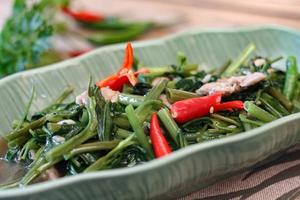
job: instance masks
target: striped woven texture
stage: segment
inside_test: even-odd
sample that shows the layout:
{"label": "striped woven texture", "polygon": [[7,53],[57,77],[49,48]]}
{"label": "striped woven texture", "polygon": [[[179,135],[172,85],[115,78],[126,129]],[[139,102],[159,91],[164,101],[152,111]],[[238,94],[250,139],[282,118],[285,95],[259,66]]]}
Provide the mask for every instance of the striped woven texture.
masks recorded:
{"label": "striped woven texture", "polygon": [[243,199],[252,200],[299,200],[300,198],[300,145],[298,145],[286,152],[277,159],[262,166],[252,168],[222,181],[220,181],[208,187],[188,195],[185,197],[177,199],[179,200],[193,200],[197,199],[206,200],[239,200]]}
{"label": "striped woven texture", "polygon": [[[12,199],[17,200],[21,199],[70,200],[125,199],[174,199],[211,184],[216,181],[268,158],[275,153],[283,151],[300,140],[300,114],[295,114],[275,121],[264,126],[248,132],[222,139],[194,145],[178,151],[167,157],[150,162],[133,168],[110,170],[64,178],[58,180],[31,186],[27,188],[0,191],[0,199]],[[196,30],[183,33],[164,39],[146,42],[134,43],[135,54],[146,66],[153,66],[176,63],[176,52],[180,50],[186,53],[189,61],[193,63],[199,63],[204,68],[220,67],[228,58],[234,58],[251,42],[255,43],[257,47],[256,53],[263,56],[294,55],[299,56],[300,48],[300,33],[284,28],[268,27],[266,28],[253,28],[218,30]],[[44,68],[14,75],[0,80],[0,92],[1,96],[0,107],[1,111],[0,120],[0,131],[2,135],[9,131],[12,120],[20,116],[29,97],[31,89],[34,86],[38,95],[33,104],[32,112],[46,105],[58,95],[67,84],[75,87],[75,95],[87,88],[88,80],[91,75],[95,81],[104,77],[115,71],[121,64],[123,53],[124,44],[99,49],[81,57]]]}

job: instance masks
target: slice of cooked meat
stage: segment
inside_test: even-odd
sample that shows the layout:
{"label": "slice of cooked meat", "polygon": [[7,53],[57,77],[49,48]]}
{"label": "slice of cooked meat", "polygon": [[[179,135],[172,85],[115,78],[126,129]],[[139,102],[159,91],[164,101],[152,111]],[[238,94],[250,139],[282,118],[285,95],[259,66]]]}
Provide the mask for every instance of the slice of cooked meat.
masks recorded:
{"label": "slice of cooked meat", "polygon": [[75,103],[76,101],[76,104],[82,105],[86,105],[87,103],[88,91],[85,91],[80,94],[81,95],[76,96]]}
{"label": "slice of cooked meat", "polygon": [[[118,100],[118,95],[121,93],[118,91],[111,90],[109,87],[104,87],[100,89],[102,95],[106,101],[117,102]],[[88,91],[84,91],[84,92],[77,96],[75,100],[76,104],[82,105],[86,105],[88,100]]]}
{"label": "slice of cooked meat", "polygon": [[112,90],[108,87],[104,87],[102,88],[101,89],[101,93],[105,100],[107,101],[116,102],[118,101],[118,97],[120,93],[121,92]]}
{"label": "slice of cooked meat", "polygon": [[210,95],[214,93],[221,93],[225,96],[227,96],[233,93],[235,93],[245,89],[250,86],[254,85],[266,79],[266,75],[260,72],[256,72],[251,74],[243,76],[237,76],[228,78],[224,78],[220,79],[215,82],[207,83],[200,87],[196,92],[197,93],[201,95]]}
{"label": "slice of cooked meat", "polygon": [[247,75],[245,79],[241,82],[240,86],[243,88],[251,86],[256,84],[266,79],[266,75],[260,72],[255,72],[255,73]]}

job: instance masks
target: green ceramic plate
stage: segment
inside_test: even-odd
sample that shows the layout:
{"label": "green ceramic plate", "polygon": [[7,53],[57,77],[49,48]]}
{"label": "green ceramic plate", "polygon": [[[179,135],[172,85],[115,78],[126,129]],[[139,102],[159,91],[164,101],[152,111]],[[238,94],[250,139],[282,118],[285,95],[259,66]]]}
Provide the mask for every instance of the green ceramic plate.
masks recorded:
{"label": "green ceramic plate", "polygon": [[[15,189],[0,191],[0,199],[64,200],[131,199],[152,199],[157,198],[166,199],[180,196],[205,186],[222,177],[255,164],[275,153],[286,149],[300,140],[300,114],[295,114],[280,119],[259,128],[240,134],[226,138],[195,145],[179,150],[167,157],[149,162],[145,164],[131,168],[110,170],[68,177],[53,181],[34,185],[21,189]],[[199,63],[206,68],[218,67],[229,58],[235,58],[246,45],[251,42],[255,43],[257,47],[257,54],[264,56],[295,55],[300,59],[300,33],[283,27],[270,26],[264,27],[218,29],[208,30],[204,29],[188,31],[158,40],[134,43],[135,55],[147,65],[172,64],[176,62],[176,52],[180,50],[185,52],[190,62]],[[17,74],[0,80],[0,93],[1,97],[0,106],[1,113],[0,118],[0,131],[2,135],[8,131],[12,120],[19,117],[25,104],[29,97],[32,86],[35,86],[38,96],[33,105],[32,110],[36,110],[48,104],[67,85],[72,85],[76,88],[75,95],[87,88],[87,84],[90,74],[96,81],[112,73],[121,65],[124,45],[117,45],[98,49],[84,56],[44,68]]]}

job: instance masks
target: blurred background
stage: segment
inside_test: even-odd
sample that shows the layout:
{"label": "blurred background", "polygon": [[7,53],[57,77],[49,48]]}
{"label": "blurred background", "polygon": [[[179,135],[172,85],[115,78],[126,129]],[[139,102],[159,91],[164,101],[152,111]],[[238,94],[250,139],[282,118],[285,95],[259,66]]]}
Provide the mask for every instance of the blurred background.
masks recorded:
{"label": "blurred background", "polygon": [[56,62],[85,53],[97,47],[115,43],[156,38],[195,27],[226,27],[271,24],[278,24],[295,28],[300,28],[300,0],[241,0],[237,1],[225,0],[75,0],[71,1],[65,0],[0,0],[0,25],[1,29],[0,42],[0,76],[3,77],[16,72],[37,67]]}

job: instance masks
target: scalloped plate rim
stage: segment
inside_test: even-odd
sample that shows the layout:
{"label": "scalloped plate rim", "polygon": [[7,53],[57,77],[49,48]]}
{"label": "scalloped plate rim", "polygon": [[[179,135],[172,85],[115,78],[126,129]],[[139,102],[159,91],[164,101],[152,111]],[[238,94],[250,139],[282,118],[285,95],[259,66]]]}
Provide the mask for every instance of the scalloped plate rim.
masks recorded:
{"label": "scalloped plate rim", "polygon": [[[61,186],[73,184],[85,180],[99,179],[103,178],[114,177],[133,174],[161,167],[166,164],[174,162],[189,155],[190,154],[198,152],[205,149],[210,149],[218,146],[237,142],[243,140],[255,137],[257,135],[262,134],[269,129],[279,127],[290,121],[300,120],[300,113],[290,115],[286,116],[269,123],[261,127],[235,135],[220,139],[214,140],[199,144],[195,144],[179,150],[163,158],[154,160],[144,164],[130,168],[113,169],[96,172],[65,177],[55,180],[27,186],[24,188],[17,188],[2,190],[0,190],[0,198],[10,197],[14,197],[32,194],[47,190],[61,187]],[[216,28],[196,28],[187,30],[157,39],[146,40],[144,41],[133,42],[133,45],[137,47],[141,47],[148,44],[158,44],[161,42],[189,34],[219,32],[242,32],[257,31],[265,29],[270,29],[284,31],[298,35],[300,38],[300,32],[291,28],[279,25],[265,25],[263,26],[248,26],[238,27]],[[47,66],[42,68],[29,70],[24,72],[20,72],[4,78],[0,80],[0,85],[6,82],[21,76],[26,76],[27,74],[38,73],[43,73],[46,71],[51,71],[64,66],[62,65],[69,62],[73,63],[87,58],[91,55],[96,54],[113,49],[123,48],[124,43],[99,48],[88,53],[82,56]]]}

